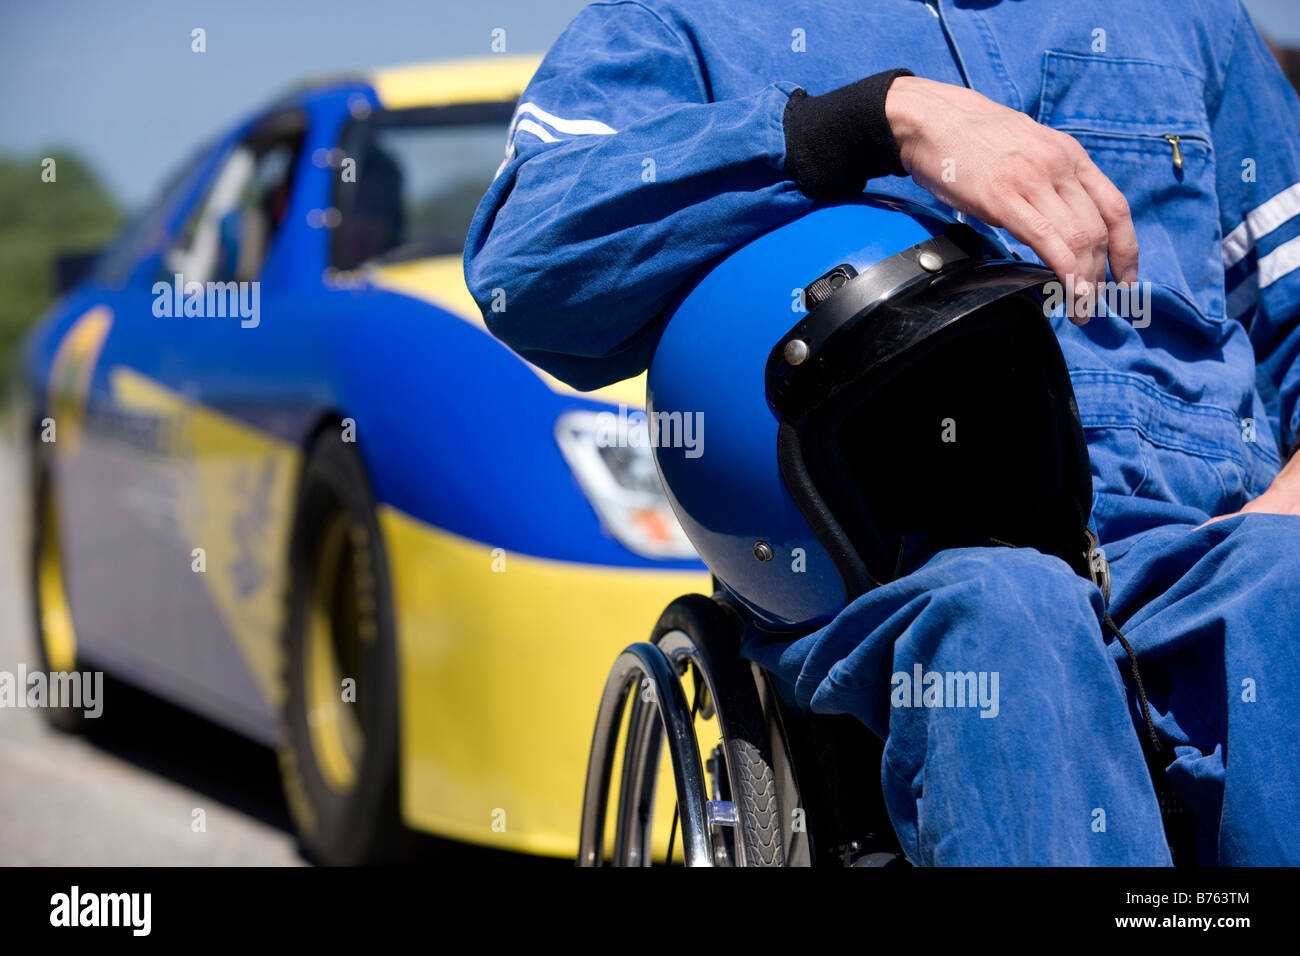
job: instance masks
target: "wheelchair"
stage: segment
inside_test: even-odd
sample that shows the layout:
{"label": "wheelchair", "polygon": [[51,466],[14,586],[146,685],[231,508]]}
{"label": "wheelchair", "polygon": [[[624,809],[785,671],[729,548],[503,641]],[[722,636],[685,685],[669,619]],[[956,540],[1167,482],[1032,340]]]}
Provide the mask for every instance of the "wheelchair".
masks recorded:
{"label": "wheelchair", "polygon": [[[879,781],[883,743],[853,716],[802,713],[783,702],[766,672],[738,654],[745,618],[721,588],[711,597],[696,593],[675,599],[662,613],[648,641],[631,644],[616,659],[600,700],[586,779],[577,865],[645,866],[675,861],[674,844],[680,829],[680,859],[687,866],[813,866],[908,867],[886,811]],[[1151,769],[1175,865],[1195,865],[1194,820],[1154,760]],[[667,853],[654,852],[655,800],[665,741],[675,803]],[[617,771],[618,783],[615,817],[609,821],[610,788]],[[702,758],[701,744],[714,744]]]}
{"label": "wheelchair", "polygon": [[[682,858],[687,866],[869,866],[906,865],[881,798],[879,777],[882,743],[852,716],[802,714],[782,702],[766,672],[739,656],[744,617],[723,592],[710,597],[695,593],[675,599],[660,616],[649,641],[632,644],[617,658],[601,696],[585,786],[578,865],[648,866],[653,863],[654,802],[665,739],[680,825]],[[605,859],[610,788],[623,740],[610,860]],[[706,759],[701,756],[702,722],[716,725],[715,742]]]}

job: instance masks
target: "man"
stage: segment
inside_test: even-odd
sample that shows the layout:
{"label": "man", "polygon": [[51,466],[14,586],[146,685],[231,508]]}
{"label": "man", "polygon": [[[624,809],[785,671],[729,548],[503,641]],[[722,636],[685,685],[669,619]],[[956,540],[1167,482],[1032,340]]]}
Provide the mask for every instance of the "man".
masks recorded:
{"label": "man", "polygon": [[[1300,106],[1241,6],[1233,0],[1102,5],[934,0],[829,0],[794,4],[614,0],[586,8],[551,49],[515,113],[505,160],[470,229],[465,276],[493,331],[529,360],[583,389],[619,380],[647,367],[672,293],[709,261],[806,212],[819,200],[870,190],[948,206],[1000,229],[1012,250],[1048,265],[1078,299],[1073,323],[1056,322],[1090,447],[1094,485],[1093,524],[1112,563],[1109,611],[1135,649],[1170,780],[1197,817],[1200,862],[1230,864],[1300,863],[1300,645],[1293,634],[1300,583],[1300,465],[1285,466],[1300,434]],[[826,627],[801,639],[751,633],[745,647],[802,707],[855,714],[886,739],[882,778],[892,820],[913,863],[1169,863],[1170,856],[1135,724],[1142,721],[1120,643],[1102,625],[1107,606],[1096,588],[1044,554],[988,548],[941,553],[914,573],[864,594]],[[914,667],[963,670],[986,669],[1039,677],[1031,692],[1003,698],[998,720],[969,720],[962,713],[888,707],[889,674]],[[1149,314],[1124,317],[1094,306],[1102,282],[1136,283],[1150,295]],[[491,311],[494,290],[504,290],[506,309]]]}

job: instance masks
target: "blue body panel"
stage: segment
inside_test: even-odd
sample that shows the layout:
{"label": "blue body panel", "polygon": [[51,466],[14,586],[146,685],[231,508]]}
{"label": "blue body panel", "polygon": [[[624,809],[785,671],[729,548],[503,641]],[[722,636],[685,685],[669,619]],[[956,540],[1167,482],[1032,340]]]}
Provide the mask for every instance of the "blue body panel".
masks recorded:
{"label": "blue body panel", "polygon": [[[275,719],[208,590],[190,567],[189,544],[177,530],[175,489],[188,478],[165,447],[149,447],[150,426],[136,429],[134,441],[103,431],[104,421],[139,423],[139,412],[118,407],[111,383],[115,369],[129,369],[169,390],[299,449],[331,418],[350,418],[376,501],[441,529],[493,548],[553,560],[626,568],[699,569],[695,560],[650,560],[627,549],[606,531],[563,458],[554,437],[557,417],[572,408],[608,409],[603,403],[553,389],[531,368],[483,329],[426,301],[369,284],[337,282],[328,275],[329,230],[310,224],[309,213],[332,206],[332,169],[313,162],[315,151],[335,147],[358,94],[379,108],[372,88],[345,82],[276,105],[304,112],[308,125],[286,217],[269,250],[261,275],[260,322],[243,328],[238,317],[155,317],[153,284],[163,278],[162,257],[228,155],[264,113],[219,137],[164,206],[155,207],[133,265],[114,279],[96,275],[58,301],[26,341],[20,372],[37,416],[45,415],[52,363],[72,324],[94,307],[111,309],[112,323],[88,384],[86,433],[75,456],[58,455],[56,483],[68,538],[65,560],[80,654],[267,743],[274,739]],[[251,466],[225,494],[252,495],[271,477]],[[252,502],[241,518],[287,523],[292,512],[259,514]]]}
{"label": "blue body panel", "polygon": [[[630,567],[699,567],[693,562],[641,558],[605,534],[558,450],[553,435],[556,418],[570,408],[607,409],[607,404],[555,391],[490,334],[429,303],[383,289],[335,287],[326,281],[328,231],[308,225],[308,211],[330,203],[330,172],[311,163],[313,150],[334,146],[347,116],[347,97],[369,88],[345,86],[309,95],[299,103],[311,119],[288,217],[268,255],[262,278],[262,318],[256,328],[241,328],[237,318],[155,318],[148,310],[162,250],[145,258],[120,290],[90,283],[61,300],[30,337],[24,358],[32,389],[43,395],[53,354],[71,322],[94,304],[107,304],[115,313],[114,326],[94,374],[92,394],[106,394],[110,367],[118,363],[280,438],[300,444],[325,414],[352,416],[377,500],[465,537],[539,557]],[[173,233],[200,195],[225,152],[245,134],[250,121],[223,137],[212,150],[214,158],[168,222]]]}

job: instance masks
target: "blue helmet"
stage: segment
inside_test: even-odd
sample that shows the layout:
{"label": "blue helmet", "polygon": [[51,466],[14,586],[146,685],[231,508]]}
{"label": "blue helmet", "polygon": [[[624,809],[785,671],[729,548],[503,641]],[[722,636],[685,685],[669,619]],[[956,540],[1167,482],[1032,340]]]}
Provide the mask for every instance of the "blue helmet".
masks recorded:
{"label": "blue helmet", "polygon": [[[911,563],[942,547],[1010,545],[1057,555],[1083,576],[1096,576],[1096,542],[1088,528],[1092,489],[1088,455],[1065,363],[1043,302],[1050,271],[1014,258],[992,237],[913,203],[868,195],[819,208],[758,238],[716,263],[681,295],[670,313],[649,372],[647,405],[656,462],[671,504],[693,545],[722,585],[762,626],[786,631],[824,624],[859,595],[910,570]],[[691,448],[671,439],[678,414],[698,423]]]}

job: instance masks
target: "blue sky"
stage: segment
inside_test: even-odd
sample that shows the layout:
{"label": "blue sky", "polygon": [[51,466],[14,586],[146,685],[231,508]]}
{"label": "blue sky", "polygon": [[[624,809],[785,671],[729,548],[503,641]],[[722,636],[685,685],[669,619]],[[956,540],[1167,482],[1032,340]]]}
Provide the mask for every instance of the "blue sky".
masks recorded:
{"label": "blue sky", "polygon": [[[0,145],[0,153],[28,155],[62,144],[86,154],[120,199],[132,204],[148,198],[163,178],[198,143],[295,82],[313,75],[440,58],[489,54],[492,29],[505,28],[508,52],[544,51],[585,4],[585,0],[0,0]],[[190,32],[195,26],[206,30],[207,52],[201,56],[190,51]]]}
{"label": "blue sky", "polygon": [[[56,145],[70,146],[89,158],[121,200],[133,205],[149,197],[164,175],[200,141],[292,83],[309,75],[437,58],[487,54],[493,28],[505,27],[509,52],[543,51],[584,4],[584,0],[0,0],[0,154],[43,154]],[[1276,39],[1300,47],[1300,3],[1295,0],[1246,0],[1258,25]],[[190,52],[190,30],[198,25],[207,31],[207,54]]]}

